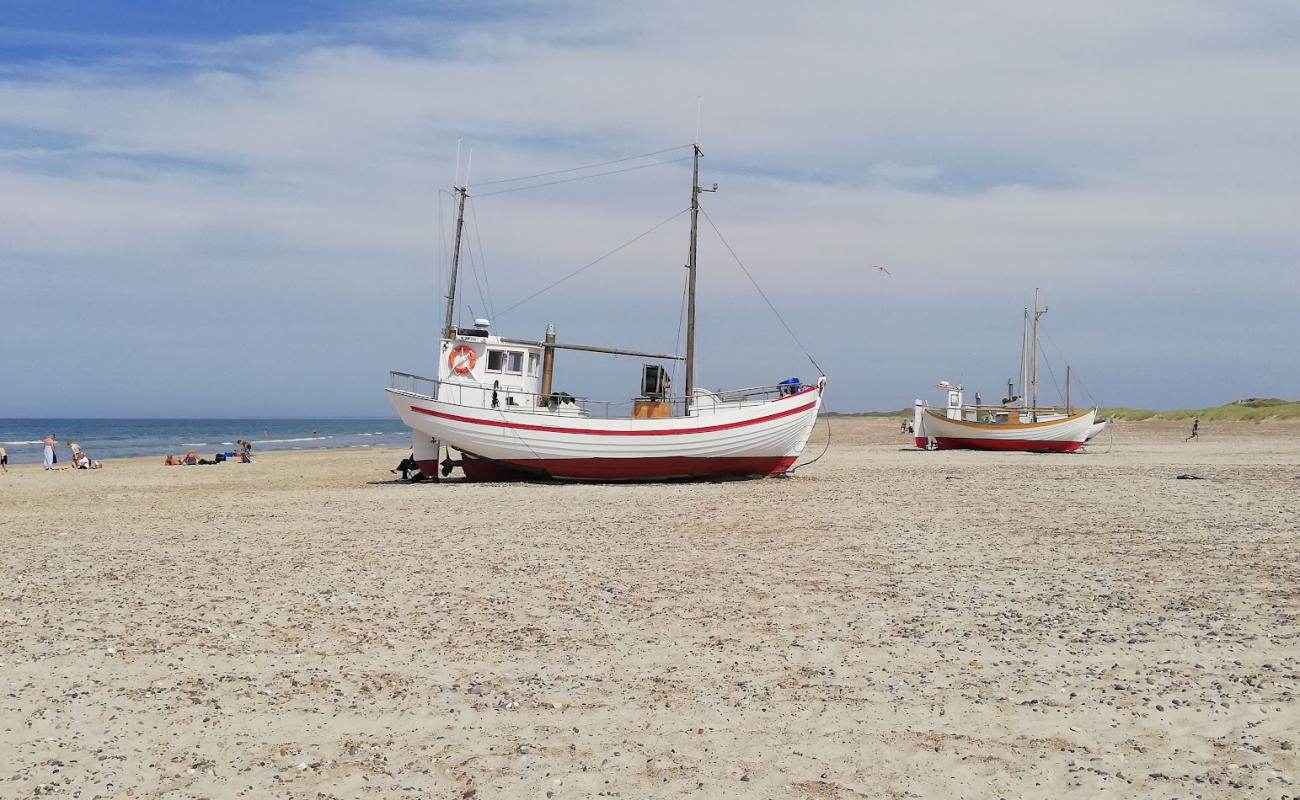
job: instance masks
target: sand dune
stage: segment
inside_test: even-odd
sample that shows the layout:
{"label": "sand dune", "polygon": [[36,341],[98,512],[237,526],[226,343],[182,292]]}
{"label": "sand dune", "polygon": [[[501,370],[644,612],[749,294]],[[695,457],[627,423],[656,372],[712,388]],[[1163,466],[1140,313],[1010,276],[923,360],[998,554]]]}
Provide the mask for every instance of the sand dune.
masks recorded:
{"label": "sand dune", "polygon": [[[813,797],[1300,796],[1300,520],[1300,425],[1207,425],[1201,442],[1183,443],[1185,424],[1121,423],[1087,454],[1069,456],[911,451],[891,421],[835,419],[827,456],[790,479],[694,485],[409,485],[387,482],[395,451],[266,453],[254,465],[170,468],[150,459],[112,462],[102,472],[49,474],[24,465],[0,476],[0,675],[0,796],[157,797]],[[820,424],[809,454],[820,452],[826,429]]]}

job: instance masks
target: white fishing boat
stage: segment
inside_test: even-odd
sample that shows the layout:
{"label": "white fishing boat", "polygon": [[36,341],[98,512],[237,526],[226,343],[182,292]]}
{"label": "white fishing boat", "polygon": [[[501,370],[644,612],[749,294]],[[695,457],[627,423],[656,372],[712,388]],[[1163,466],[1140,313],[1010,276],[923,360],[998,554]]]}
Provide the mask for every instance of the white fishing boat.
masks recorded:
{"label": "white fishing boat", "polygon": [[[698,146],[694,146],[687,284],[685,355],[651,353],[610,347],[559,343],[552,325],[541,341],[501,337],[484,318],[465,328],[453,323],[467,186],[457,185],[457,216],[445,318],[441,334],[436,377],[392,372],[387,394],[403,422],[413,430],[416,462],[426,474],[434,475],[444,446],[458,451],[466,480],[544,479],[614,481],[764,477],[789,471],[808,441],[822,401],[825,375],[808,384],[795,379],[752,388],[715,392],[694,385],[696,252],[700,191]],[[639,396],[624,403],[601,402],[553,390],[556,354],[564,349],[642,357]],[[674,396],[663,362],[683,361],[685,392]],[[445,470],[456,462],[447,458],[440,460]]]}
{"label": "white fishing boat", "polygon": [[924,449],[970,449],[1039,452],[1074,452],[1099,433],[1107,423],[1096,421],[1096,407],[1075,414],[1069,399],[1070,376],[1068,365],[1066,369],[1065,409],[1038,406],[1038,323],[1047,309],[1039,310],[1036,289],[1031,336],[1028,309],[1022,334],[1021,386],[1030,385],[1028,400],[1023,390],[1018,395],[1008,380],[1008,397],[999,405],[983,405],[977,393],[975,404],[964,403],[964,387],[941,380],[935,387],[946,392],[946,403],[942,410],[931,409],[923,399],[916,400],[914,406],[913,434],[916,447]]}

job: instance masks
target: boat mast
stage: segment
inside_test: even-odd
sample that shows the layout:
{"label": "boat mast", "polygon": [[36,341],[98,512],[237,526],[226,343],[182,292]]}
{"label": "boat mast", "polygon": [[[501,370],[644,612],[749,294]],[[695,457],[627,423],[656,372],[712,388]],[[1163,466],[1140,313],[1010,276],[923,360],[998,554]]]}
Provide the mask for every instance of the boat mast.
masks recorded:
{"label": "boat mast", "polygon": [[1027,306],[1023,310],[1021,351],[1018,377],[1019,381],[1019,394],[1022,408],[1026,407],[1027,395],[1027,356],[1029,329],[1029,312]]}
{"label": "boat mast", "polygon": [[1067,364],[1065,374],[1065,403],[1067,415],[1072,413],[1072,407],[1070,393],[1070,380],[1071,376],[1070,365]]}
{"label": "boat mast", "polygon": [[1038,336],[1039,318],[1049,310],[1045,307],[1040,311],[1038,306],[1039,300],[1039,289],[1035,288],[1035,294],[1032,333],[1031,382],[1031,420],[1037,422],[1038,394],[1038,380],[1037,375],[1038,353]]}
{"label": "boat mast", "polygon": [[688,272],[685,371],[685,411],[689,414],[694,386],[695,320],[696,310],[697,240],[698,230],[699,196],[701,189],[699,183],[699,163],[701,152],[698,144],[693,144],[693,175],[690,211],[691,215],[689,251],[687,268]]}
{"label": "boat mast", "polygon": [[454,327],[454,313],[463,225],[464,217],[463,213],[467,192],[467,186],[458,185],[454,187],[457,196],[457,217],[454,238],[454,242],[448,291],[446,297],[447,301],[443,333],[443,339],[452,340],[456,338],[456,331]]}

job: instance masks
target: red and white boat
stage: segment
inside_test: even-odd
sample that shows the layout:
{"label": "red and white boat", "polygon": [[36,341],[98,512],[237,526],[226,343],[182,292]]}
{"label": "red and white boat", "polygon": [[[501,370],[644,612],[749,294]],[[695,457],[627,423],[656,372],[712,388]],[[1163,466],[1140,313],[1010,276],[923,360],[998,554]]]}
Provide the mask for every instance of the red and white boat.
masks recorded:
{"label": "red and white boat", "polygon": [[[491,332],[488,320],[478,319],[473,327],[455,327],[453,317],[466,186],[457,186],[458,214],[447,307],[436,377],[393,372],[387,393],[402,421],[414,431],[415,458],[424,473],[435,476],[443,446],[461,452],[460,464],[467,480],[546,479],[608,481],[631,481],[759,477],[777,475],[790,469],[808,441],[822,401],[825,376],[808,385],[791,379],[776,385],[716,393],[694,386],[695,281],[700,149],[694,149],[685,357],[557,342],[553,325],[542,342],[504,338]],[[598,402],[552,390],[556,351],[567,349],[640,356],[653,361],[685,361],[685,393],[671,396],[667,370],[657,362],[641,365],[641,396],[625,403]],[[455,461],[443,459],[444,475]]]}
{"label": "red and white boat", "polygon": [[942,411],[935,411],[919,399],[915,404],[913,426],[916,446],[923,449],[968,449],[1040,452],[1072,452],[1081,448],[1094,433],[1096,408],[1075,414],[1065,414],[1053,409],[1027,409],[965,405],[962,401],[962,387],[941,382],[938,387],[949,392],[948,406]]}
{"label": "red and white boat", "polygon": [[1038,295],[1036,289],[1031,340],[1028,308],[1025,314],[1025,328],[1022,337],[1021,387],[1028,383],[1030,387],[1030,401],[1012,392],[1008,380],[1008,397],[998,406],[980,405],[978,392],[975,405],[964,404],[963,386],[941,381],[936,386],[947,393],[946,404],[942,410],[931,409],[923,400],[917,399],[914,406],[913,433],[916,446],[923,449],[969,449],[1036,452],[1074,452],[1100,432],[1106,423],[1096,421],[1097,408],[1074,414],[1069,405],[1069,367],[1066,372],[1066,409],[1040,408],[1037,403],[1037,344],[1039,319],[1047,311],[1038,309]]}

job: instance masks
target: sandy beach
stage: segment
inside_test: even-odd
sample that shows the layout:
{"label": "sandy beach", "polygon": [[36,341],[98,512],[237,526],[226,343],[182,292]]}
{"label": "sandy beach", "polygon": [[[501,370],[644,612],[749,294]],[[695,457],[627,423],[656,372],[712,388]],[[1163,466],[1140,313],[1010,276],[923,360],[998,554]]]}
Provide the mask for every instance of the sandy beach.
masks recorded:
{"label": "sandy beach", "polygon": [[[788,479],[710,484],[616,485],[400,484],[389,479],[399,451],[361,450],[263,454],[255,464],[164,468],[160,458],[113,461],[103,471],[50,474],[26,464],[0,476],[0,796],[389,798],[610,797],[1300,797],[1300,425],[1208,424],[1200,442],[1184,443],[1186,424],[1118,424],[1086,455],[915,452],[894,421],[834,418],[826,457]],[[826,427],[820,424],[807,456],[822,452]]]}

